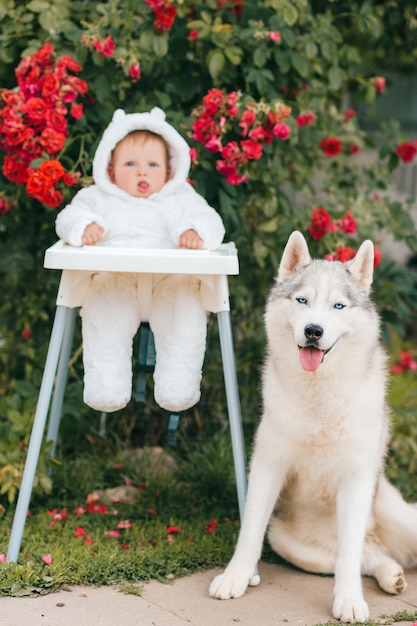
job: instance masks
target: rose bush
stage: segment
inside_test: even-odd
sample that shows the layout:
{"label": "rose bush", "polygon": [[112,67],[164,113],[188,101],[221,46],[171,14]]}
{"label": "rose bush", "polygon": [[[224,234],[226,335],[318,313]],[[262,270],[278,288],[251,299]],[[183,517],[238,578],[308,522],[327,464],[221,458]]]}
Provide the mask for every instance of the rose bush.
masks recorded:
{"label": "rose bush", "polygon": [[[417,252],[417,237],[406,203],[394,202],[384,192],[392,181],[392,172],[401,161],[412,162],[417,154],[413,137],[407,137],[396,123],[377,136],[365,133],[354,103],[375,101],[389,86],[379,59],[388,45],[383,32],[394,4],[360,2],[328,4],[291,0],[122,0],[79,2],[75,0],[31,0],[23,5],[1,2],[2,27],[0,35],[0,273],[5,296],[0,305],[0,410],[7,420],[12,420],[13,397],[24,393],[16,381],[28,381],[37,388],[43,366],[59,276],[42,268],[44,250],[55,241],[54,222],[56,213],[81,185],[90,183],[92,157],[102,132],[117,106],[132,112],[160,106],[193,148],[191,178],[199,192],[222,214],[228,238],[238,244],[241,276],[230,279],[237,358],[245,419],[249,426],[256,421],[258,373],[264,350],[262,319],[264,303],[289,233],[296,228],[308,235],[314,255],[349,260],[364,237],[377,240],[382,228]],[[378,255],[374,291],[388,331],[394,325],[404,332],[416,306],[415,275]],[[205,420],[187,419],[205,432],[225,421],[219,358],[211,343],[216,331],[210,327],[204,394],[200,408]],[[80,417],[88,411],[80,401],[81,370],[78,358],[71,363],[71,379],[74,391],[66,401],[65,413]],[[8,433],[2,444],[4,453],[19,440],[26,441],[29,421]],[[374,147],[372,159],[362,157],[368,147]],[[407,29],[407,42],[414,36],[411,28]],[[407,27],[405,11],[401,28]]]}

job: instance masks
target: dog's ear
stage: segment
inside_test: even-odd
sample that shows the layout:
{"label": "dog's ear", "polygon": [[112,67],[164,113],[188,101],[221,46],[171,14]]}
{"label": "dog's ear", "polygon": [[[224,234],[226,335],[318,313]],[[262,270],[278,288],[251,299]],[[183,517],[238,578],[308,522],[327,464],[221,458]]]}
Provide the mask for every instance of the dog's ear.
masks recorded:
{"label": "dog's ear", "polygon": [[374,262],[374,246],[371,240],[366,240],[361,245],[352,261],[350,261],[348,267],[349,271],[352,275],[366,291],[369,291],[373,280]]}
{"label": "dog's ear", "polygon": [[294,231],[290,236],[284,250],[278,272],[278,281],[281,282],[291,276],[291,274],[309,264],[311,260],[307,243],[303,235],[298,231]]}

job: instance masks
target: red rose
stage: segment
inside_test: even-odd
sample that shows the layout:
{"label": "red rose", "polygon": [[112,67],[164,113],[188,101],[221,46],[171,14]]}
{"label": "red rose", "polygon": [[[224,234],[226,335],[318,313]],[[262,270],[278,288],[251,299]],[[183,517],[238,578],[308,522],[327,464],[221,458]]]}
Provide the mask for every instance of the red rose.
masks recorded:
{"label": "red rose", "polygon": [[344,263],[350,260],[354,257],[356,253],[353,249],[348,246],[345,246],[337,248],[333,259]]}
{"label": "red rose", "polygon": [[28,176],[28,167],[27,163],[18,160],[12,156],[5,156],[3,164],[3,173],[5,177],[9,180],[18,184],[23,184],[27,182]]}
{"label": "red rose", "polygon": [[307,113],[301,114],[296,118],[296,122],[299,127],[307,126],[313,124],[316,120],[316,116],[310,111],[305,112]]}
{"label": "red rose", "polygon": [[334,232],[335,228],[333,223],[332,218],[325,208],[317,208],[313,210],[311,218],[312,222],[309,228],[309,232],[313,239],[319,239],[323,237],[327,232]]}
{"label": "red rose", "polygon": [[169,5],[158,9],[155,12],[155,21],[153,26],[156,31],[160,33],[164,33],[169,31],[174,23],[177,12],[173,5]]}
{"label": "red rose", "polygon": [[261,158],[263,152],[262,145],[256,141],[250,139],[241,141],[241,146],[244,153],[248,159],[257,160]]}
{"label": "red rose", "polygon": [[353,234],[356,232],[357,226],[356,222],[351,211],[347,211],[346,215],[340,220],[339,221],[338,225],[341,230],[347,234]]}
{"label": "red rose", "polygon": [[254,123],[256,119],[256,115],[253,111],[246,109],[242,114],[240,118],[239,125],[242,129],[242,136],[247,136],[249,127],[250,126]]}
{"label": "red rose", "polygon": [[403,142],[398,145],[395,152],[400,159],[407,163],[413,160],[417,152],[417,148],[413,143]]}
{"label": "red rose", "polygon": [[223,102],[224,92],[219,89],[213,88],[208,91],[208,93],[204,96],[202,101],[205,109],[205,113],[210,116],[215,115],[219,110]]}
{"label": "red rose", "polygon": [[345,121],[349,121],[349,120],[357,115],[357,113],[354,109],[350,108],[345,111],[344,116]]}
{"label": "red rose", "polygon": [[210,115],[204,114],[197,119],[195,121],[192,126],[193,138],[201,143],[205,143],[213,137],[219,134],[220,130]]}
{"label": "red rose", "polygon": [[342,145],[341,141],[337,138],[332,137],[328,137],[328,138],[321,140],[319,143],[320,148],[322,149],[326,156],[334,156],[338,154],[342,151]]}
{"label": "red rose", "polygon": [[41,136],[41,143],[44,150],[49,154],[55,154],[59,152],[63,147],[65,142],[66,136],[63,132],[57,132],[51,128],[47,128],[42,131]]}
{"label": "red rose", "polygon": [[35,97],[28,100],[24,108],[24,110],[28,116],[31,121],[38,123],[44,121],[46,117],[49,108],[43,99]]}

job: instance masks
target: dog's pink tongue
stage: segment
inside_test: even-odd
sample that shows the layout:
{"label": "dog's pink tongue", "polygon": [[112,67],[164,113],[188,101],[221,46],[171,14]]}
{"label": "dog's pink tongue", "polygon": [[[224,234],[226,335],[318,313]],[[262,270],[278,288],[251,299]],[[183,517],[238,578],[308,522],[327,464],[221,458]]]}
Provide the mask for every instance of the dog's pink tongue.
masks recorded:
{"label": "dog's pink tongue", "polygon": [[309,346],[310,347],[301,348],[299,352],[300,352],[300,361],[302,366],[304,370],[312,372],[318,369],[321,364],[323,360],[324,355],[322,351],[316,348]]}

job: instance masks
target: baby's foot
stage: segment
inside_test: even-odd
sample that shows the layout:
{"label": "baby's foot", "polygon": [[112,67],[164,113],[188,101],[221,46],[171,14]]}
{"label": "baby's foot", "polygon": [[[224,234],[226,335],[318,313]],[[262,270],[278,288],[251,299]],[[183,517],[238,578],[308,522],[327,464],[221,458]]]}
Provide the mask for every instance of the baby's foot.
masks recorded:
{"label": "baby's foot", "polygon": [[170,368],[168,372],[165,368],[157,368],[154,378],[155,380],[154,393],[155,399],[158,405],[167,410],[176,412],[183,411],[195,405],[200,400],[200,388],[201,374],[192,370],[177,367],[176,369]]}

